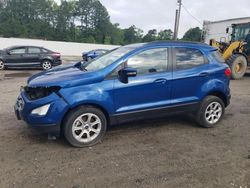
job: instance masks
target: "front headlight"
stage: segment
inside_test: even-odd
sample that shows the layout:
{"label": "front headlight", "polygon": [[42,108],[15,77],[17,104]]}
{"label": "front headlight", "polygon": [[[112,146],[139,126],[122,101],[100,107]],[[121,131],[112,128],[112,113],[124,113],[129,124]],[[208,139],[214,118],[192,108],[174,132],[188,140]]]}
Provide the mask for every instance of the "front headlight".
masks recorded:
{"label": "front headlight", "polygon": [[29,87],[27,86],[23,88],[26,94],[30,100],[35,100],[46,97],[47,96],[48,96],[54,92],[55,93],[56,93],[62,88],[58,86],[44,87]]}
{"label": "front headlight", "polygon": [[32,110],[31,114],[36,115],[42,116],[46,115],[50,107],[50,104],[49,104],[42,106],[38,108]]}

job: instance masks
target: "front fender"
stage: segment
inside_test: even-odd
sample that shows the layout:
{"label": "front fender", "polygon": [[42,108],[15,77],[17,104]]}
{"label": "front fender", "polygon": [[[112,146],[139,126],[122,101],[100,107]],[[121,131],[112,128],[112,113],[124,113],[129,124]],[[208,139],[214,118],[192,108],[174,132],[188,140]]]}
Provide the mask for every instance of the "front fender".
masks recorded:
{"label": "front fender", "polygon": [[88,85],[84,85],[75,87],[67,88],[63,88],[59,91],[60,93],[70,106],[71,109],[84,104],[100,106],[103,109],[109,114],[113,114],[114,113],[113,94],[113,81],[104,81],[104,83],[102,82],[94,84]]}

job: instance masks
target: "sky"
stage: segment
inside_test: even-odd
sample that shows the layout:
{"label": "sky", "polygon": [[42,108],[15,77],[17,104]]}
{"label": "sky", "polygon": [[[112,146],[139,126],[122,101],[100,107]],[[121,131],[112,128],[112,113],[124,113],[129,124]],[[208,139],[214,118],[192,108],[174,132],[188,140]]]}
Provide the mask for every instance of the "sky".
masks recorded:
{"label": "sky", "polygon": [[[170,29],[174,30],[175,11],[177,7],[177,0],[100,0],[102,4],[106,7],[110,15],[111,21],[113,23],[119,23],[121,28],[126,28],[132,25],[134,25],[142,29],[146,32],[151,29],[156,29],[159,31],[163,29]],[[204,20],[214,21],[234,18],[245,17],[250,17],[250,0],[183,0],[183,5],[181,13],[179,33],[179,37],[182,37],[185,32],[190,28],[199,26],[201,28]],[[189,13],[188,15],[187,10]]]}

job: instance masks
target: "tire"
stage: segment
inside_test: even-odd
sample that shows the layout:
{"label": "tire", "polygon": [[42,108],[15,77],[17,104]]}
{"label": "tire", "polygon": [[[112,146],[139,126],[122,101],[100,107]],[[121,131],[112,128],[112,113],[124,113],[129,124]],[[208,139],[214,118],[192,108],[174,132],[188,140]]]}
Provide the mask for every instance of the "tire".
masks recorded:
{"label": "tire", "polygon": [[5,66],[3,61],[1,59],[0,61],[0,71],[5,69]]}
{"label": "tire", "polygon": [[225,110],[225,105],[223,101],[219,98],[215,96],[208,96],[204,98],[196,115],[196,120],[199,125],[205,128],[212,128],[216,126],[221,120],[224,114]]}
{"label": "tire", "polygon": [[63,132],[66,139],[69,143],[71,145],[75,147],[89,147],[94,145],[101,141],[106,132],[107,126],[107,121],[105,116],[102,111],[94,107],[90,106],[81,106],[71,111],[66,117],[63,126]]}
{"label": "tire", "polygon": [[245,75],[247,68],[247,60],[244,55],[239,54],[235,54],[233,55],[228,59],[227,63],[231,69],[232,73],[232,76],[231,76],[233,80],[237,80],[241,79]]}
{"label": "tire", "polygon": [[43,70],[50,70],[52,67],[52,62],[49,60],[44,60],[43,62],[42,60],[41,66]]}

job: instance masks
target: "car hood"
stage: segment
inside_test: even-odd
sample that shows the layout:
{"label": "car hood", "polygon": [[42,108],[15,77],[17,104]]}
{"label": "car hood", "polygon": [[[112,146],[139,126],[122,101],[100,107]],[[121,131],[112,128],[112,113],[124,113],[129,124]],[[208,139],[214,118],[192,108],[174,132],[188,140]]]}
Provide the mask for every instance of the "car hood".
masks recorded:
{"label": "car hood", "polygon": [[28,86],[31,87],[44,87],[59,86],[63,88],[64,87],[75,87],[73,86],[88,84],[93,83],[100,82],[103,78],[101,74],[97,72],[90,72],[79,69],[79,67],[81,63],[79,61],[79,63],[60,66],[59,66],[48,71],[43,72],[36,74],[32,76],[28,79]]}

